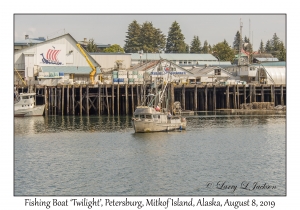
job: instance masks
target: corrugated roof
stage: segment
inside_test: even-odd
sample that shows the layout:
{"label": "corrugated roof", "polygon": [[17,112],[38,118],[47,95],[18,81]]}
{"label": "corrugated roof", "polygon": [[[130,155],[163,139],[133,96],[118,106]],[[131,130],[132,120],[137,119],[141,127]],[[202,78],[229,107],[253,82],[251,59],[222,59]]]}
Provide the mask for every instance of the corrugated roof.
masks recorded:
{"label": "corrugated roof", "polygon": [[[86,66],[53,66],[43,66],[41,67],[43,72],[60,72],[67,73],[84,74],[88,74],[90,73],[92,69],[90,67]],[[95,68],[97,69],[97,73],[101,73],[100,72],[99,68]]]}
{"label": "corrugated roof", "polygon": [[14,45],[23,45],[38,44],[43,42],[45,41],[33,39],[25,39],[27,40],[23,40],[14,42]]}
{"label": "corrugated roof", "polygon": [[132,55],[128,53],[123,53],[119,52],[121,53],[115,52],[111,52],[107,53],[103,52],[89,52],[90,55]]}
{"label": "corrugated roof", "polygon": [[257,60],[262,62],[271,61],[279,61],[278,58],[254,58]]}
{"label": "corrugated roof", "polygon": [[201,66],[209,65],[212,66],[230,66],[232,65],[230,61],[219,61],[221,62],[217,61],[199,61],[198,64],[180,65],[183,67],[196,66],[198,66],[196,67]]}
{"label": "corrugated roof", "polygon": [[[210,54],[203,54],[185,53],[144,53],[141,58],[145,60],[145,59],[154,60],[166,59],[169,60],[191,60],[210,61],[217,61],[219,60],[212,55]],[[140,54],[138,53],[132,53],[131,56],[132,60],[139,60],[140,58]]]}
{"label": "corrugated roof", "polygon": [[266,62],[258,64],[259,63],[255,64],[253,64],[251,65],[257,66],[261,66],[259,65],[264,66],[286,66],[286,62],[284,61],[280,61],[276,62]]}

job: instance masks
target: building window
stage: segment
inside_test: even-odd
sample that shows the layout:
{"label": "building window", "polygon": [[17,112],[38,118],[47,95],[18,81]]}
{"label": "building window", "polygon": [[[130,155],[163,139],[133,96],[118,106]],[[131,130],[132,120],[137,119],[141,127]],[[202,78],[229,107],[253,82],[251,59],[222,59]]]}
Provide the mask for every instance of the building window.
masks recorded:
{"label": "building window", "polygon": [[215,75],[221,75],[221,69],[215,69]]}

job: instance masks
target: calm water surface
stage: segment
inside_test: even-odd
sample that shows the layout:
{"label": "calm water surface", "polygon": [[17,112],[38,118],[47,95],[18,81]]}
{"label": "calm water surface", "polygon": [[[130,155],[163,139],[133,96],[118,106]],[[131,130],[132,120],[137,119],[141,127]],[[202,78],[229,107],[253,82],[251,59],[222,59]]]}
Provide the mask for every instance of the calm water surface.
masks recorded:
{"label": "calm water surface", "polygon": [[49,196],[57,195],[70,196],[80,195],[84,196],[119,195],[152,196],[175,195],[180,196],[189,195],[193,196],[214,195],[286,195],[286,113],[242,113],[236,114],[214,113],[205,112],[195,116],[187,118],[188,126],[186,131],[178,132],[148,133],[134,133],[131,122],[131,117],[122,116],[118,117],[96,116],[67,116],[63,117],[57,116],[18,118],[14,118],[15,127],[14,150],[14,194],[18,196],[25,195],[36,196],[40,195]]}

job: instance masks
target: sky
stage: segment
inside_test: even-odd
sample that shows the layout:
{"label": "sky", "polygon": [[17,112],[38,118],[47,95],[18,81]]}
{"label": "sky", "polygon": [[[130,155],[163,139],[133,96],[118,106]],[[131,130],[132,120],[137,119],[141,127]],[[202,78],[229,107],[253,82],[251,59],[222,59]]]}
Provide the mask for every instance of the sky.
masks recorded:
{"label": "sky", "polygon": [[167,37],[169,29],[174,21],[178,22],[187,44],[190,44],[194,36],[199,36],[202,46],[205,40],[212,46],[225,40],[232,46],[236,34],[239,29],[242,21],[242,37],[247,36],[253,44],[253,49],[258,50],[261,40],[265,43],[273,37],[274,33],[286,44],[286,14],[262,14],[258,15],[254,14],[210,14],[206,15],[202,14],[135,14],[110,14],[106,15],[100,14],[17,14],[14,15],[14,35],[15,41],[25,40],[25,34],[32,38],[43,37],[50,39],[68,33],[72,35],[77,41],[81,41],[85,38],[90,39],[94,39],[96,43],[107,44],[117,44],[122,47],[124,46],[129,24],[136,20],[140,25],[147,21],[152,22],[154,27],[160,29]]}

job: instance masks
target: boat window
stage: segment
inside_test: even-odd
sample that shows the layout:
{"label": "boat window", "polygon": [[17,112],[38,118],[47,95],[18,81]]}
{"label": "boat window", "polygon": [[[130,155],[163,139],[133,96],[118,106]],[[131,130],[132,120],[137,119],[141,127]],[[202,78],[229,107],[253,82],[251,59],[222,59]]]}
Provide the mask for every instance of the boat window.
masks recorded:
{"label": "boat window", "polygon": [[152,115],[145,115],[146,117],[146,119],[152,119]]}
{"label": "boat window", "polygon": [[143,119],[145,118],[145,115],[140,115],[140,118]]}
{"label": "boat window", "polygon": [[22,96],[22,99],[29,99],[29,96]]}
{"label": "boat window", "polygon": [[160,115],[153,115],[154,119],[158,119],[158,116]]}
{"label": "boat window", "polygon": [[136,115],[133,117],[138,118],[139,118],[139,115]]}

